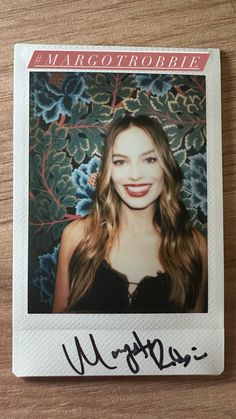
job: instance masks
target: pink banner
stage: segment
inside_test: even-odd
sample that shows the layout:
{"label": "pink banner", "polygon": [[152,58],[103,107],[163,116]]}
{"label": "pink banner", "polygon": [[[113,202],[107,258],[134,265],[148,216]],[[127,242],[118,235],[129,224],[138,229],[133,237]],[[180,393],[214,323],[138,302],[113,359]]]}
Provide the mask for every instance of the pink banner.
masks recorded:
{"label": "pink banner", "polygon": [[148,52],[112,51],[96,51],[92,50],[78,51],[58,50],[60,51],[50,50],[35,50],[29,63],[28,68],[33,69],[73,69],[90,70],[94,69],[101,70],[167,70],[180,71],[178,70],[190,71],[203,71],[209,57],[209,53],[187,52]]}

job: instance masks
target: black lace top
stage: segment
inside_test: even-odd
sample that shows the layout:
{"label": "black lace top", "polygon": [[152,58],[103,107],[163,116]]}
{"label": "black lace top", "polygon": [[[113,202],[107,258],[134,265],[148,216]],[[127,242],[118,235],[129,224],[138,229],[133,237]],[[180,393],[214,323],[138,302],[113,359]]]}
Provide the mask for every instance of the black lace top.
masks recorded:
{"label": "black lace top", "polygon": [[84,313],[169,313],[178,311],[174,304],[169,301],[170,289],[170,278],[166,273],[158,272],[156,276],[146,276],[141,280],[132,294],[129,293],[129,282],[126,276],[114,269],[104,259],[98,268],[92,285],[78,302],[74,306],[71,311],[73,313],[79,312]]}

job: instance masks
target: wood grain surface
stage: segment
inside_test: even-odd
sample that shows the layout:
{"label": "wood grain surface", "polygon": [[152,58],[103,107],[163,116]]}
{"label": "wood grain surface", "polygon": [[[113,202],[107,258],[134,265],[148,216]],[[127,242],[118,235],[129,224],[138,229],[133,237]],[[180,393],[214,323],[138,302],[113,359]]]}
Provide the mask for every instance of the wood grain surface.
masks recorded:
{"label": "wood grain surface", "polygon": [[[1,43],[0,73],[1,89],[0,101],[1,169],[0,197],[1,205],[0,234],[0,261],[1,271],[0,284],[0,418],[9,418],[183,418],[236,418],[236,300],[236,139],[235,135],[236,127],[236,27],[235,22],[236,4],[235,0],[203,0],[199,1],[191,0],[150,0],[144,1],[106,0],[53,0],[49,1],[43,0],[1,0],[0,7]],[[11,373],[12,303],[12,193],[13,185],[12,124],[13,46],[15,42],[56,44],[93,45],[119,45],[165,47],[213,47],[221,49],[222,65],[223,168],[224,178],[224,226],[225,248],[225,312],[226,355],[225,372],[219,377],[151,377],[87,378],[59,378],[23,379],[17,378]]]}

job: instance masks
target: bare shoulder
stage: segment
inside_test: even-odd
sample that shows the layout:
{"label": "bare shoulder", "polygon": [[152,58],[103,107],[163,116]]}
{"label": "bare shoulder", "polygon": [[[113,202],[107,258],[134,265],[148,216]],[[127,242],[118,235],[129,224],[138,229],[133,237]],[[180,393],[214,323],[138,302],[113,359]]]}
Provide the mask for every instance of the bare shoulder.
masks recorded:
{"label": "bare shoulder", "polygon": [[63,236],[67,238],[71,239],[76,236],[83,236],[84,231],[86,223],[86,219],[79,219],[71,222],[67,225],[63,231]]}
{"label": "bare shoulder", "polygon": [[63,231],[61,241],[61,246],[63,247],[64,251],[71,253],[79,243],[83,239],[85,235],[86,219],[79,219],[73,221],[67,225]]}
{"label": "bare shoulder", "polygon": [[79,220],[76,220],[67,225],[64,229],[62,235],[60,245],[58,262],[57,267],[56,281],[54,294],[53,311],[55,313],[62,313],[66,308],[68,303],[68,299],[70,291],[69,278],[69,264],[74,251],[77,246],[84,236],[84,230],[86,221],[83,219]]}

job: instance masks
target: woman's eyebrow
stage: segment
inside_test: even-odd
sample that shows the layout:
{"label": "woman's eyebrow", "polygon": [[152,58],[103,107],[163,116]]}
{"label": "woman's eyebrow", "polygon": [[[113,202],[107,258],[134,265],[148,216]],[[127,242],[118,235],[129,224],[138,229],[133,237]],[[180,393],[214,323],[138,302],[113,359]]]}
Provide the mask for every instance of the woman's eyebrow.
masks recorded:
{"label": "woman's eyebrow", "polygon": [[[152,153],[155,153],[155,151],[156,150],[153,149],[149,150],[145,152],[140,154],[140,156],[145,156]],[[113,155],[112,153],[112,157],[117,157],[128,158],[129,156],[118,153],[114,153]]]}
{"label": "woman's eyebrow", "polygon": [[128,156],[122,154],[116,153],[111,155],[113,156],[111,157],[120,157],[127,158]]}
{"label": "woman's eyebrow", "polygon": [[155,153],[155,150],[153,149],[150,150],[141,154],[143,156],[145,156],[152,153]]}

